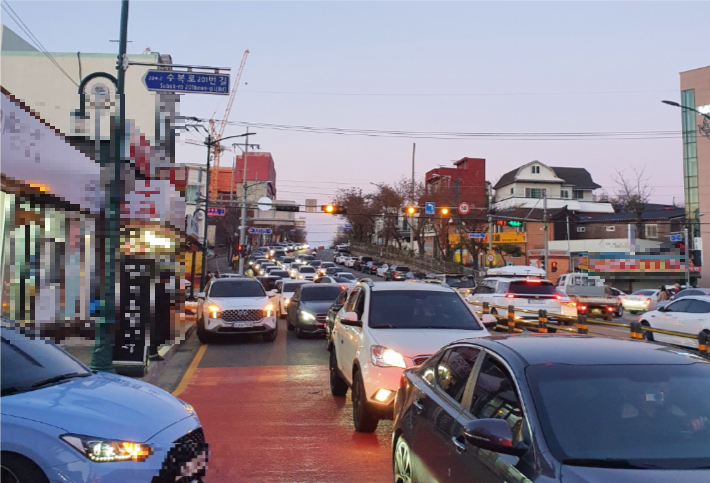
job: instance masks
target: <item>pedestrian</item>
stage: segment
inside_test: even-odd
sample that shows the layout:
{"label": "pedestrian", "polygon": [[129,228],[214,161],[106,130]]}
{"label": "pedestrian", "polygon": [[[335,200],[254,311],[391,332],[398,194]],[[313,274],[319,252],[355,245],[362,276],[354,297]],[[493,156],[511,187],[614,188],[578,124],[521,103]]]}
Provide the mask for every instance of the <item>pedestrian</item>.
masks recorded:
{"label": "pedestrian", "polygon": [[212,279],[213,275],[211,271],[208,271],[207,274],[205,282],[205,285]]}
{"label": "pedestrian", "polygon": [[215,279],[219,278],[219,273],[217,270],[214,275],[214,278],[217,278]]}
{"label": "pedestrian", "polygon": [[666,288],[662,285],[658,294],[657,298],[657,302],[661,302],[666,301],[670,298],[670,296]]}
{"label": "pedestrian", "polygon": [[675,282],[674,287],[675,294],[679,293],[681,291],[681,287],[679,283],[676,283]]}

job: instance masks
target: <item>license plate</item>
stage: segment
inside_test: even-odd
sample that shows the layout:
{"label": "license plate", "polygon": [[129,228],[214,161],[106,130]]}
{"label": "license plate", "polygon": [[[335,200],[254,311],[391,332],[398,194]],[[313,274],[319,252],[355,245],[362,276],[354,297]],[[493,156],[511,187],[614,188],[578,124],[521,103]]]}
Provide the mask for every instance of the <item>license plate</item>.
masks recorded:
{"label": "license plate", "polygon": [[232,326],[235,328],[248,328],[253,327],[253,323],[241,322],[237,322],[232,324]]}
{"label": "license plate", "polygon": [[315,325],[318,327],[324,327],[327,325],[324,323],[316,323]]}
{"label": "license plate", "polygon": [[544,300],[528,300],[528,303],[533,304],[546,304],[546,301]]}

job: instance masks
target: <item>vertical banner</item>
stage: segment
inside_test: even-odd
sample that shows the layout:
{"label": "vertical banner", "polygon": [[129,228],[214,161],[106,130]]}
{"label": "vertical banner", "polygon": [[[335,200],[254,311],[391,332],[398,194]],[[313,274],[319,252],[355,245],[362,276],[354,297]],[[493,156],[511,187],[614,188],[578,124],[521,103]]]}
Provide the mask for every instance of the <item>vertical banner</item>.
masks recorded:
{"label": "vertical banner", "polygon": [[629,243],[630,251],[630,255],[635,255],[636,245],[636,226],[632,224],[628,224]]}
{"label": "vertical banner", "polygon": [[113,352],[114,363],[118,365],[124,364],[133,365],[144,364],[146,360],[146,332],[150,324],[152,298],[151,294],[154,268],[154,261],[127,257],[124,261],[120,276],[120,289],[119,316],[115,330],[115,340]]}
{"label": "vertical banner", "polygon": [[215,245],[216,231],[216,225],[211,225],[207,227],[207,246],[211,246],[214,247]]}

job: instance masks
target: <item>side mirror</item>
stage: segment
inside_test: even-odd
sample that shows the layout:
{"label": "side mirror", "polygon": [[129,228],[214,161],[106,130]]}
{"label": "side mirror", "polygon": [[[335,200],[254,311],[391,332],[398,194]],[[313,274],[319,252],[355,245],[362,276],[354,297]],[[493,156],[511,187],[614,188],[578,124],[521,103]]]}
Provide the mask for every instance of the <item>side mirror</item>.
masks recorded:
{"label": "side mirror", "polygon": [[197,298],[202,299],[204,299],[206,296],[205,292],[200,292],[197,294]]}
{"label": "side mirror", "polygon": [[485,327],[495,327],[498,323],[497,319],[494,315],[490,314],[483,314],[481,318],[482,322]]}
{"label": "side mirror", "polygon": [[479,419],[468,422],[464,427],[463,432],[464,438],[468,444],[494,452],[517,456],[521,456],[528,450],[527,446],[521,443],[514,443],[512,432],[507,422],[501,419]]}
{"label": "side mirror", "polygon": [[362,327],[362,322],[358,318],[357,312],[346,312],[343,317],[341,321],[343,325],[358,327]]}

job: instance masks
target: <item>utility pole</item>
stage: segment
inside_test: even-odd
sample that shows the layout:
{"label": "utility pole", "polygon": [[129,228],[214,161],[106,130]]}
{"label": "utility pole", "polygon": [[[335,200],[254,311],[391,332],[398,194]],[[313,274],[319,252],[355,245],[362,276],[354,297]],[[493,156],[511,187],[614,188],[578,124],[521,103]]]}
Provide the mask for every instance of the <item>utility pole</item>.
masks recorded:
{"label": "utility pole", "polygon": [[[412,167],[411,190],[411,206],[415,206],[415,159],[416,143],[413,143],[412,162]],[[413,228],[414,216],[413,213],[410,217],[410,248],[414,251],[414,230]]]}
{"label": "utility pole", "polygon": [[[492,204],[491,187],[489,184],[488,195],[488,210],[489,208],[488,217],[488,252],[491,253],[493,249],[492,242],[492,235],[493,229],[491,208]],[[488,261],[488,267],[492,267],[493,263],[492,261]],[[487,261],[487,256],[486,259]]]}
{"label": "utility pole", "polygon": [[206,281],[207,253],[207,233],[209,216],[208,215],[210,188],[210,153],[212,146],[212,140],[211,133],[208,132],[207,141],[206,140],[207,150],[206,179],[205,204],[205,220],[203,232],[202,263],[200,282],[200,292],[204,291]]}
{"label": "utility pole", "polygon": [[119,117],[115,120],[114,141],[114,157],[113,161],[114,173],[110,183],[106,229],[104,236],[104,277],[103,316],[97,328],[96,340],[92,356],[91,369],[107,372],[115,372],[113,365],[113,328],[116,322],[116,273],[119,268],[117,263],[120,259],[120,211],[122,190],[121,175],[123,160],[123,146],[125,142],[125,101],[124,94],[127,42],[129,0],[122,0],[119,48],[117,63],[117,83],[116,95],[119,106]]}
{"label": "utility pole", "polygon": [[543,191],[543,207],[544,229],[544,265],[545,275],[547,279],[548,273],[548,256],[549,258],[548,249],[548,230],[547,207],[547,193],[546,188]]}
{"label": "utility pole", "polygon": [[686,260],[685,269],[686,289],[690,287],[690,270],[689,247],[689,232],[687,227],[684,228],[685,252],[685,256]]}
{"label": "utility pole", "polygon": [[[247,208],[247,168],[249,144],[249,128],[247,127],[245,146],[243,172],[243,189],[240,231],[240,235],[239,244],[243,246],[245,245],[246,238]],[[239,273],[244,275],[244,257],[240,255],[239,260]]]}

